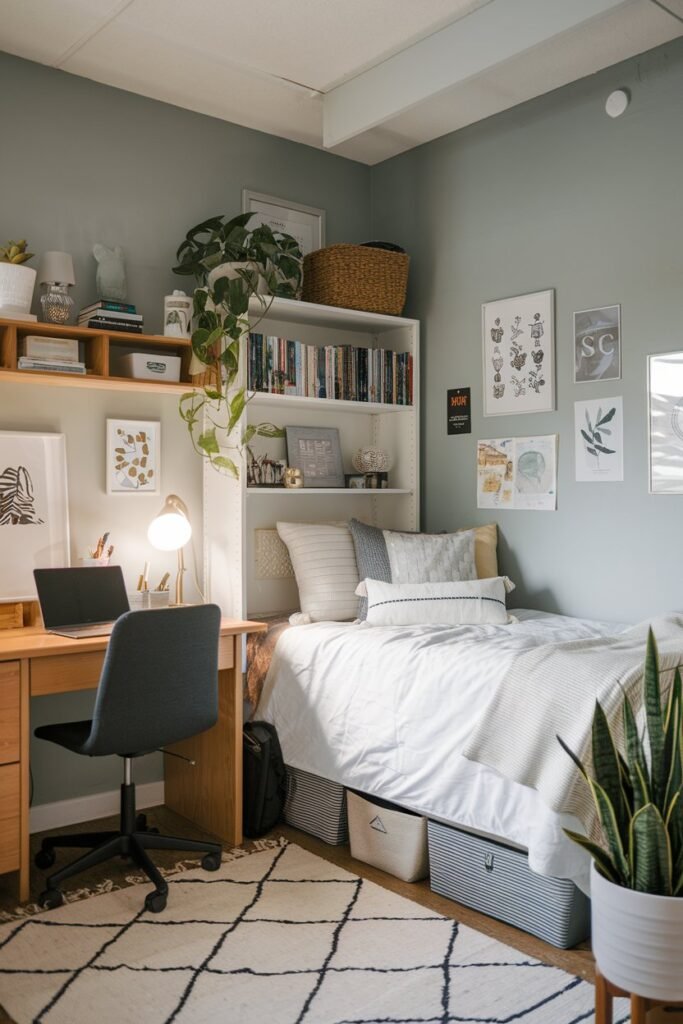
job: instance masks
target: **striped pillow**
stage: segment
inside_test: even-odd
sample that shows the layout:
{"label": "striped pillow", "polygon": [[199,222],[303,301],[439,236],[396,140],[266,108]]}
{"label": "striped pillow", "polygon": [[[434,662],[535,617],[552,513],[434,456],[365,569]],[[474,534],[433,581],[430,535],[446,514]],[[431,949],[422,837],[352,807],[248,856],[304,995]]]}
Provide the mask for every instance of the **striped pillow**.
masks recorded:
{"label": "striped pillow", "polygon": [[321,621],[345,621],[355,619],[358,605],[355,590],[359,581],[353,542],[347,525],[295,523],[278,522],[276,526],[280,537],[287,546],[298,586],[301,612],[312,622]]}
{"label": "striped pillow", "polygon": [[367,623],[373,625],[429,625],[506,624],[511,621],[506,608],[506,591],[508,584],[505,576],[481,580],[428,583],[392,584],[369,579],[360,584],[357,593],[365,589],[368,603]]}

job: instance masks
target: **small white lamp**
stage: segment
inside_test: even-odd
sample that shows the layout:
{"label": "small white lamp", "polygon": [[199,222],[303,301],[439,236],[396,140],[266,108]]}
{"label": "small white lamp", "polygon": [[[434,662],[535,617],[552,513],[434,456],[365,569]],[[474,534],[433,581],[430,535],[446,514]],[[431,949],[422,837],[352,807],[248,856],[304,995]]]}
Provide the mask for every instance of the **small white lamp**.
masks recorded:
{"label": "small white lamp", "polygon": [[55,323],[67,323],[70,317],[73,304],[73,300],[67,289],[75,284],[75,277],[72,257],[68,253],[56,251],[47,251],[42,254],[38,270],[38,282],[47,286],[41,298],[41,303],[44,321]]}
{"label": "small white lamp", "polygon": [[172,494],[167,497],[159,514],[153,519],[148,528],[148,540],[156,549],[164,551],[177,551],[178,565],[175,588],[175,605],[183,605],[183,576],[185,569],[183,548],[190,540],[192,533],[192,528],[189,521],[187,506],[177,495]]}

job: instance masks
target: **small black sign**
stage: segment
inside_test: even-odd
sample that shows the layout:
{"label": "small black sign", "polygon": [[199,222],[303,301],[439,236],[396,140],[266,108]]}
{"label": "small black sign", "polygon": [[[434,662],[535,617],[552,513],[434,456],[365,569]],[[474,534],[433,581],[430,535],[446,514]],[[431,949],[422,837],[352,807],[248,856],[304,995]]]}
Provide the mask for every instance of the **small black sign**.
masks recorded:
{"label": "small black sign", "polygon": [[471,401],[470,388],[464,388],[448,389],[447,394],[447,434],[471,433]]}

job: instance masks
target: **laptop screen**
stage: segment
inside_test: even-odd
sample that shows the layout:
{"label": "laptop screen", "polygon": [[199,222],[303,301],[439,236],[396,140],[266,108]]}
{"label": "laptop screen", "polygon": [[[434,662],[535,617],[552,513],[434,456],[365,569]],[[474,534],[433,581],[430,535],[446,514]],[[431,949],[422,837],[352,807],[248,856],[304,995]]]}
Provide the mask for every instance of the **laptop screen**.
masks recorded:
{"label": "laptop screen", "polygon": [[74,626],[113,621],[129,610],[129,606],[121,566],[47,569],[34,569],[34,576],[45,629],[69,626]]}

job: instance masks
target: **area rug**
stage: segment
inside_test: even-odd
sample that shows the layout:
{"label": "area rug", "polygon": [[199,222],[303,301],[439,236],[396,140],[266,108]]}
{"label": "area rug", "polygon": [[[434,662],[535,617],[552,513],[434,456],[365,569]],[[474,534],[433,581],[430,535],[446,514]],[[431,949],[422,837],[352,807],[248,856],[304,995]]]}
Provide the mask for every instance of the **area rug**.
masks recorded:
{"label": "area rug", "polygon": [[[593,986],[349,873],[291,843],[225,862],[215,874],[193,869],[170,877],[167,909],[157,916],[142,909],[148,886],[134,885],[0,926],[0,1001],[16,1023],[41,1022],[48,1024],[208,1024],[379,1024],[514,1024],[593,1024]],[[623,1003],[614,1017],[621,1024],[629,1019]]]}

